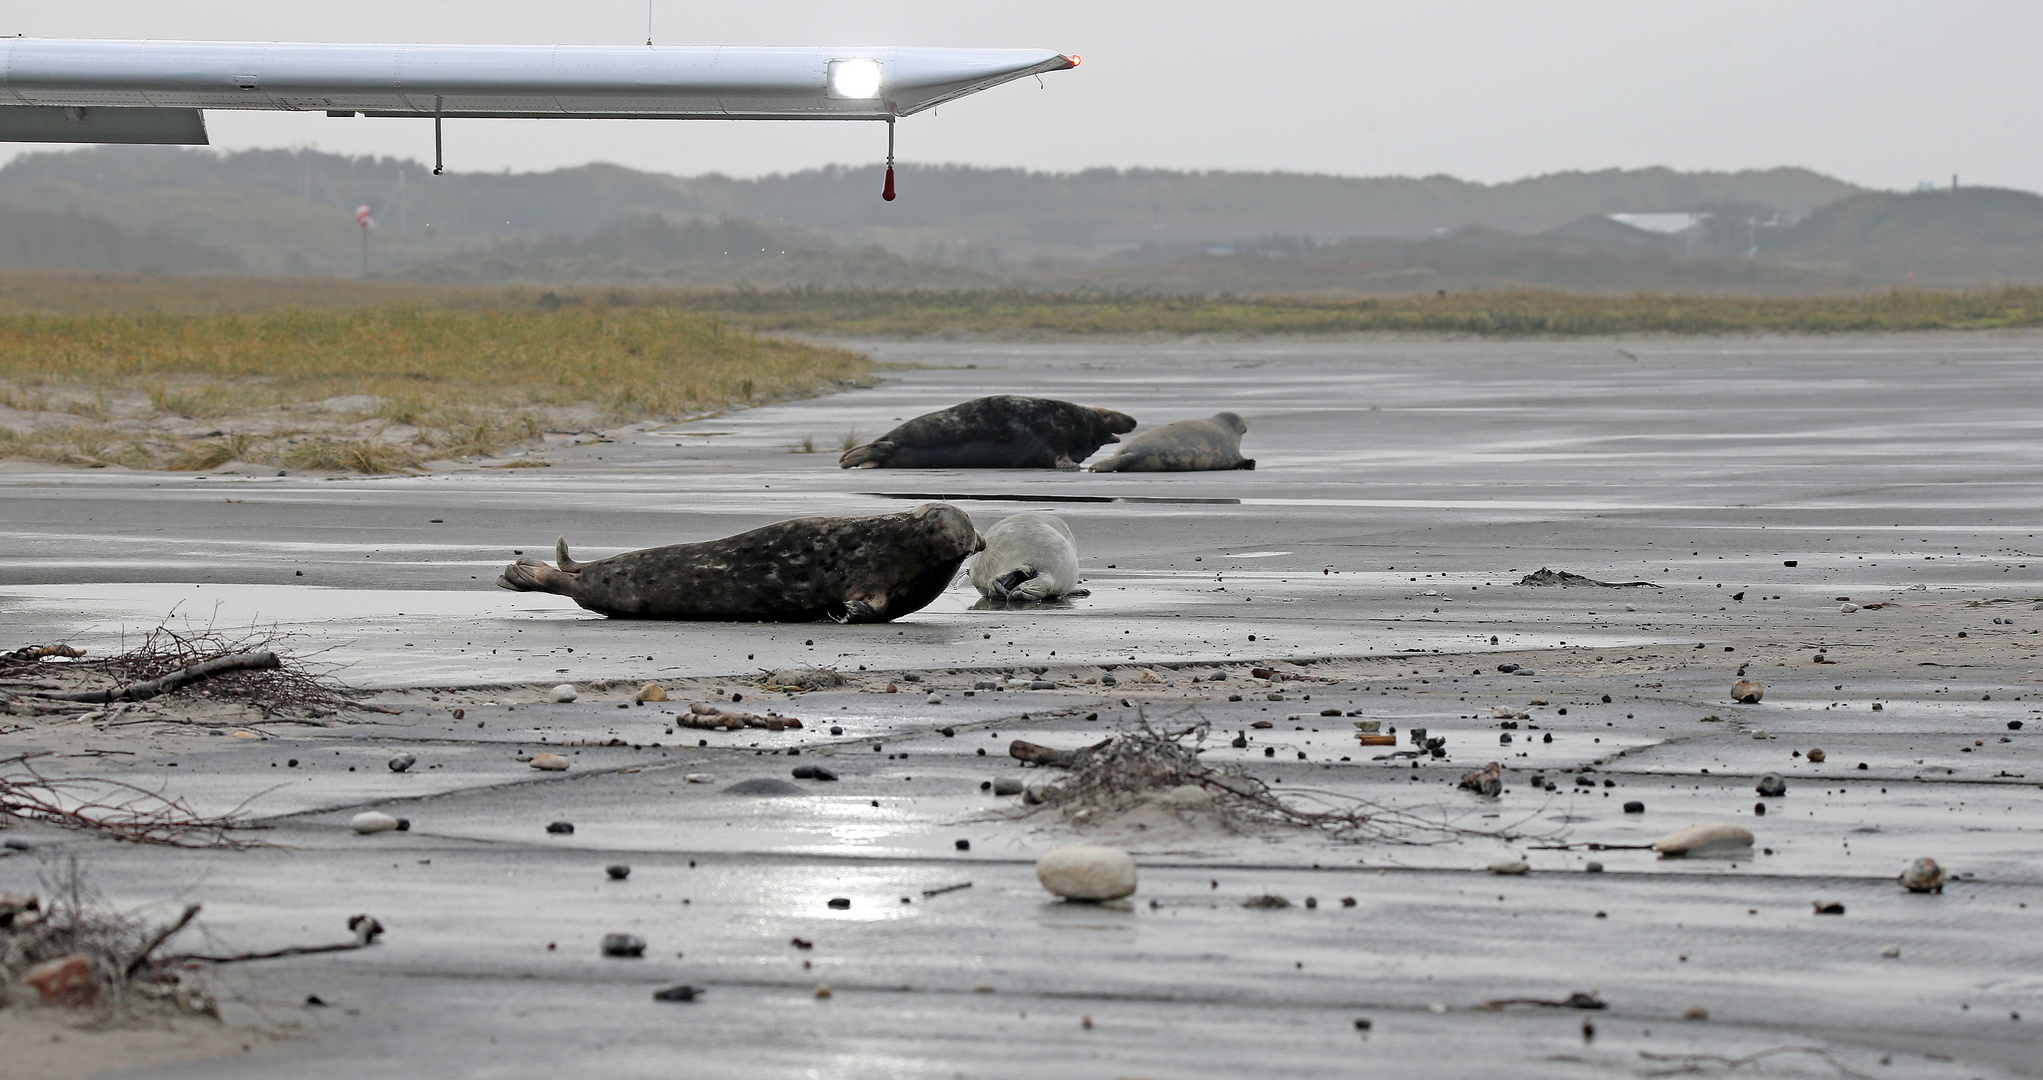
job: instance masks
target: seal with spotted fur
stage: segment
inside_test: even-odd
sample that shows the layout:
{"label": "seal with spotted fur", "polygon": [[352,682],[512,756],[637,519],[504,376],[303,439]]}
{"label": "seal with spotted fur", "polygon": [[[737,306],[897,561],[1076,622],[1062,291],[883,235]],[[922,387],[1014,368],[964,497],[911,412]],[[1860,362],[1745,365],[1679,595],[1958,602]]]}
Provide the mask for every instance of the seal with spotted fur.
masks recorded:
{"label": "seal with spotted fur", "polygon": [[867,517],[813,517],[783,521],[723,539],[651,548],[584,563],[571,559],[564,538],[557,546],[558,567],[527,556],[507,566],[496,582],[500,588],[565,595],[585,609],[616,617],[710,620],[800,622],[830,618],[840,622],[885,622],[924,608],[946,590],[965,558],[985,546],[967,513],[947,503],[929,503],[908,511]]}
{"label": "seal with spotted fur", "polygon": [[872,442],[847,450],[840,458],[841,468],[1029,468],[1073,470],[1102,445],[1119,441],[1116,436],[1137,426],[1132,416],[1111,410],[1049,399],[997,394],[910,419]]}
{"label": "seal with spotted fur", "polygon": [[1114,456],[1092,466],[1094,472],[1145,472],[1255,469],[1255,461],[1241,456],[1240,438],[1248,429],[1246,422],[1235,412],[1221,412],[1207,419],[1190,419],[1171,422],[1138,434],[1122,445]]}
{"label": "seal with spotted fur", "polygon": [[1068,525],[1055,515],[1039,512],[1022,512],[1003,519],[985,532],[985,549],[974,558],[969,574],[970,583],[986,598],[1009,601],[1039,601],[1089,595],[1089,591],[1077,589],[1079,571],[1076,544]]}

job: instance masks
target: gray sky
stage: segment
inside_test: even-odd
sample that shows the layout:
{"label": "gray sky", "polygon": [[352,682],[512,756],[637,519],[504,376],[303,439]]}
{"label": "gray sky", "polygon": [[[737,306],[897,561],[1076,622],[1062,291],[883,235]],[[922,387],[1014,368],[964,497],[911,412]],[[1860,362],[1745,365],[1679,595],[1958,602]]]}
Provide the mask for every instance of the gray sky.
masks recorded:
{"label": "gray sky", "polygon": [[[1561,170],[1666,165],[1684,170],[1800,165],[1883,189],[1950,180],[2043,190],[2043,146],[2025,117],[2043,97],[2043,5],[2030,0],[1716,0],[1682,3],[1653,0],[1434,0],[1392,3],[1321,0],[1009,0],[999,3],[815,0],[652,0],[655,39],[672,44],[864,44],[1050,48],[1084,55],[1083,68],[996,89],[901,124],[901,159],[1066,170],[1097,166],[1288,170],[1356,175],[1437,174],[1494,182]],[[0,32],[38,36],[519,43],[638,43],[646,37],[646,0],[361,0],[317,5],[261,0],[3,0]],[[466,121],[447,125],[451,168],[525,171],[601,160],[683,174],[717,171],[743,176],[883,158],[884,130],[871,124],[614,121]],[[431,158],[429,122],[215,111],[208,120],[216,147],[318,146],[321,150]]]}

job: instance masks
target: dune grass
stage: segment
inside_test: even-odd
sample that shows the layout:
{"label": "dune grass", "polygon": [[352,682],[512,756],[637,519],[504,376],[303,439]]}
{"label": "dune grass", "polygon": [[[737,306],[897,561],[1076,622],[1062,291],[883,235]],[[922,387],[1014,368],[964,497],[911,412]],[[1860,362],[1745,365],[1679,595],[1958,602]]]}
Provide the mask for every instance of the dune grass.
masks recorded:
{"label": "dune grass", "polygon": [[[535,306],[459,309],[383,303],[349,309],[284,308],[244,313],[105,312],[0,315],[0,405],[87,421],[6,429],[0,453],[61,461],[94,461],[160,467],[207,468],[234,460],[370,472],[416,468],[421,461],[491,453],[532,439],[571,416],[597,425],[690,414],[808,394],[869,379],[865,358],[848,350],[770,338],[728,328],[724,319],[661,306]],[[220,429],[176,446],[157,436],[177,422]]]}

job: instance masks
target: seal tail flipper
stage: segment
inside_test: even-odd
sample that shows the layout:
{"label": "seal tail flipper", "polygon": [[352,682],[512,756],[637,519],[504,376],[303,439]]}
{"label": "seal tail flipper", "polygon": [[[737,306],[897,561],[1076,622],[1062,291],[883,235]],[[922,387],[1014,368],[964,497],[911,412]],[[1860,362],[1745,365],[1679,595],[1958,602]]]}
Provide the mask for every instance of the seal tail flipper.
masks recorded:
{"label": "seal tail flipper", "polygon": [[1022,595],[1024,584],[1038,577],[1039,572],[1031,567],[1024,567],[1008,572],[990,583],[991,595],[1002,600],[1021,598],[1026,599],[1035,599],[1040,597]]}
{"label": "seal tail flipper", "polygon": [[848,469],[858,467],[871,468],[882,467],[895,449],[895,443],[881,441],[858,446],[844,452],[839,459],[840,468]]}
{"label": "seal tail flipper", "polygon": [[557,538],[556,554],[558,567],[561,572],[574,573],[582,569],[586,564],[575,561],[570,556],[564,537]]}
{"label": "seal tail flipper", "polygon": [[1240,470],[1253,470],[1257,467],[1255,459],[1244,459],[1235,467]]}
{"label": "seal tail flipper", "polygon": [[1091,472],[1108,472],[1119,471],[1120,467],[1118,455],[1095,464],[1090,467]]}
{"label": "seal tail flipper", "polygon": [[529,591],[553,593],[573,597],[577,580],[572,572],[562,572],[536,558],[524,557],[507,566],[495,582],[498,587],[513,591]]}
{"label": "seal tail flipper", "polygon": [[1092,591],[1088,589],[1075,589],[1064,594],[1064,598],[1068,599],[1089,597]]}

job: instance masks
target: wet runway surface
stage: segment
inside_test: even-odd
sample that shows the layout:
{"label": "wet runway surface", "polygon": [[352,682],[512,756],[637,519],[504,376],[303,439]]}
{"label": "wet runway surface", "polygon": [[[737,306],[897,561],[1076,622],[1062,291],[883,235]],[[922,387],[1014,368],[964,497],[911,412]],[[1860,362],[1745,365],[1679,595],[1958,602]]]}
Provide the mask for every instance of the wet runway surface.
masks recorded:
{"label": "wet runway surface", "polygon": [[[878,388],[642,431],[540,454],[551,466],[373,479],[10,468],[0,474],[0,645],[68,639],[101,651],[163,622],[285,631],[405,714],[237,740],[163,724],[105,730],[53,768],[151,778],[214,810],[261,791],[275,849],[191,853],[112,847],[36,830],[37,851],[0,860],[0,889],[23,889],[72,850],[119,901],[202,900],[206,932],[249,950],[340,937],[347,914],[372,910],[391,930],[373,950],[222,969],[232,1018],[283,1035],[243,1057],[142,1070],[134,1075],[857,1076],[1322,1076],[1373,1066],[1392,1075],[1721,1075],[1741,1055],[1793,1046],[1731,1075],[1953,1077],[2042,1074],[2043,831],[2043,634],[2043,339],[1941,336],[1767,341],[873,344],[879,359],[912,365]],[[726,534],[794,515],[885,512],[935,497],[957,502],[984,528],[1011,511],[1048,509],[1072,524],[1092,595],[1057,610],[985,610],[964,586],[902,622],[880,626],[626,623],[587,614],[561,598],[491,589],[497,568],[566,534],[577,558]],[[982,781],[1035,774],[1003,756],[1009,738],[1079,747],[1136,718],[1247,737],[1209,752],[1287,790],[1329,790],[1516,834],[1429,846],[1344,843],[1307,833],[1229,833],[1196,816],[1083,827],[980,791]],[[839,441],[969,397],[1000,391],[1062,397],[1161,421],[1239,411],[1256,471],[1173,475],[836,469]],[[1029,871],[1036,854],[1081,836],[1127,845],[1143,867],[1131,911],[1052,904]],[[640,681],[706,679],[809,721],[801,733],[677,733],[660,706],[624,706]],[[1761,849],[1744,860],[1667,861],[1634,847],[1682,825],[1720,819],[1752,827]],[[1352,740],[1352,717],[1448,736],[1447,757],[1381,759]],[[801,696],[762,694],[746,678],[798,664],[836,666],[859,685]],[[789,776],[793,748],[844,778],[769,800],[725,793],[737,779]],[[1892,879],[1922,854],[1961,874],[1941,895],[1906,894]],[[1453,789],[1459,774],[1495,758],[1507,767],[1507,794],[1492,802]],[[1516,582],[1544,567],[1659,588],[1532,588]],[[365,807],[410,817],[412,832],[357,838],[343,823]],[[5,716],[0,753],[78,741]],[[646,936],[647,960],[601,960],[594,943],[613,930]],[[1606,1011],[1481,1005],[1596,991]],[[1039,666],[1055,689],[964,692]],[[710,988],[694,1005],[654,1004],[650,991],[680,981]],[[1250,664],[1272,662],[1325,683],[1256,683]],[[1756,817],[1755,779],[1784,774],[1790,792]],[[1762,705],[1729,702],[1735,670],[1767,683]],[[573,770],[542,778],[518,759],[554,747]],[[576,704],[542,703],[539,686],[582,684]],[[381,768],[401,748],[422,760],[403,776]],[[1533,872],[1506,878],[1484,868],[1515,855]],[[1283,911],[1240,907],[1263,892],[1293,900]]]}

